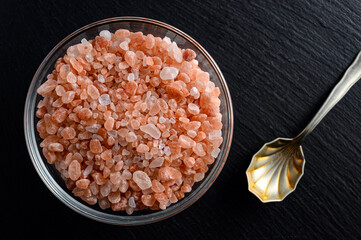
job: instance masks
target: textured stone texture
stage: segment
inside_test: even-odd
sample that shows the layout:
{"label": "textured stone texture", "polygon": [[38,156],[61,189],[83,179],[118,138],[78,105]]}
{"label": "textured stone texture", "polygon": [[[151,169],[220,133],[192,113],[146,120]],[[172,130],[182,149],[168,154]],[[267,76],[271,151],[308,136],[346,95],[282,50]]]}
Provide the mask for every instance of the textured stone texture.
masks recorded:
{"label": "textured stone texture", "polygon": [[[17,153],[11,160],[12,165],[20,168],[21,174],[14,184],[23,184],[11,192],[24,194],[31,199],[25,201],[7,196],[8,201],[16,201],[11,212],[19,217],[16,223],[22,230],[15,233],[28,237],[37,235],[44,231],[49,236],[69,237],[73,234],[82,238],[131,239],[154,238],[158,236],[169,239],[361,239],[361,172],[361,82],[355,85],[344,98],[325,118],[303,145],[305,156],[307,160],[305,172],[297,190],[280,203],[263,204],[248,191],[245,172],[252,156],[264,143],[278,137],[293,137],[308,123],[361,48],[361,2],[357,0],[333,1],[320,0],[290,1],[169,1],[156,4],[149,1],[14,1],[4,1],[1,11],[2,84],[0,99],[3,105],[9,104],[14,110],[8,113],[14,128],[2,127],[2,135],[20,139],[17,146],[11,144],[7,149]],[[183,212],[167,220],[150,225],[134,227],[116,227],[95,222],[79,215],[61,203],[42,183],[31,163],[23,140],[22,121],[26,92],[34,73],[44,57],[60,40],[79,27],[104,18],[129,15],[149,17],[166,22],[186,32],[204,46],[218,64],[226,79],[233,99],[235,115],[234,139],[228,161],[219,177],[212,187],[199,201]],[[71,224],[88,231],[81,234],[73,229],[68,229]]]}

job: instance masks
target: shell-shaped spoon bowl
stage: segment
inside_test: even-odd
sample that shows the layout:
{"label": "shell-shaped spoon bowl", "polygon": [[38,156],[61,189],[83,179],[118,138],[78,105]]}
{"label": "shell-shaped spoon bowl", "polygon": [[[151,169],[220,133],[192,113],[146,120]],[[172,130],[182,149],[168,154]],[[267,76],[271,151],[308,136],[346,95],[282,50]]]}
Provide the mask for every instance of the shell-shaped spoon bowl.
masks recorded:
{"label": "shell-shaped spoon bowl", "polygon": [[246,172],[249,185],[249,190],[253,193],[263,202],[281,201],[296,188],[297,184],[302,176],[304,171],[305,161],[301,145],[293,139],[287,138],[278,138],[265,144],[253,157],[250,165]]}

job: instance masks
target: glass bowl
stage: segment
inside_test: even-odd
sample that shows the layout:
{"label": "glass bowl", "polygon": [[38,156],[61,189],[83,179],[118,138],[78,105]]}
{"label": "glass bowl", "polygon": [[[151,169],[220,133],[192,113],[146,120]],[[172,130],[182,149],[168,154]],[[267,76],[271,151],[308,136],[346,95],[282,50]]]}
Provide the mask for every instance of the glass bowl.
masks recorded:
{"label": "glass bowl", "polygon": [[[174,27],[162,22],[150,19],[135,17],[117,17],[99,21],[85,26],[77,30],[68,36],[55,46],[45,58],[37,70],[33,78],[27,94],[24,113],[24,130],[27,146],[31,159],[36,170],[44,183],[53,194],[66,205],[75,211],[91,219],[106,223],[118,225],[135,225],[151,223],[165,219],[178,213],[190,206],[206,192],[218,176],[226,161],[229,152],[232,139],[233,129],[233,115],[232,104],[229,91],[223,75],[215,62],[202,46],[186,34]],[[52,72],[57,59],[65,54],[68,47],[78,43],[84,38],[89,39],[93,39],[103,30],[108,30],[113,33],[119,28],[127,29],[133,32],[141,31],[145,34],[151,34],[162,38],[166,36],[177,43],[180,48],[189,48],[195,51],[197,55],[197,59],[202,70],[209,72],[210,78],[220,90],[221,110],[223,127],[222,132],[223,142],[220,147],[221,151],[213,164],[209,166],[209,169],[202,181],[194,184],[191,192],[186,195],[183,199],[163,210],[151,211],[153,210],[144,210],[134,211],[133,215],[128,216],[122,211],[118,212],[114,212],[110,209],[102,210],[97,204],[92,206],[75,197],[66,187],[64,182],[54,165],[48,164],[44,156],[39,145],[41,141],[36,129],[37,117],[35,116],[37,103],[41,98],[36,91],[39,86],[45,81],[48,74]]]}

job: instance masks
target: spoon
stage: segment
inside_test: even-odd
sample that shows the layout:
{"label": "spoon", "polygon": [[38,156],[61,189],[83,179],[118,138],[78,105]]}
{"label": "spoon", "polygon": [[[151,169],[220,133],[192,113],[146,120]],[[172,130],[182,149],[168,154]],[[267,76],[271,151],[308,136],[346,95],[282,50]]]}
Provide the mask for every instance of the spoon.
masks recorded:
{"label": "spoon", "polygon": [[332,91],[320,109],[303,131],[294,138],[279,138],[267,143],[254,155],[246,173],[248,181],[249,190],[259,198],[263,202],[268,202],[281,201],[292,192],[294,191],[299,181],[303,175],[305,162],[304,156],[301,144],[305,139],[320,122],[324,117],[341,99],[348,91],[361,77],[361,52],[359,52],[356,58],[346,71],[344,75]]}

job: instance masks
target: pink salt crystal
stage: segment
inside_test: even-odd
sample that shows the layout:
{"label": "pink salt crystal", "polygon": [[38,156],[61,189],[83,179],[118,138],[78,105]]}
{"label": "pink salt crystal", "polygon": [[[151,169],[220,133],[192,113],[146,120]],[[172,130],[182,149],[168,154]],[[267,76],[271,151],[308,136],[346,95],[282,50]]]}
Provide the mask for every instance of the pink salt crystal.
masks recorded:
{"label": "pink salt crystal", "polygon": [[159,157],[155,158],[149,165],[149,168],[154,168],[161,167],[163,165],[164,161],[164,157]]}
{"label": "pink salt crystal", "polygon": [[124,56],[124,58],[128,65],[132,67],[136,64],[137,59],[135,53],[132,51],[127,51]]}
{"label": "pink salt crystal", "polygon": [[84,55],[85,55],[91,52],[92,48],[92,47],[91,43],[87,42],[84,42],[81,44],[76,45],[79,52],[80,53]]}
{"label": "pink salt crystal", "polygon": [[126,38],[130,36],[130,34],[129,30],[124,29],[120,29],[116,31],[115,34],[117,38]]}
{"label": "pink salt crystal", "polygon": [[149,147],[147,145],[143,144],[139,144],[136,150],[138,151],[136,152],[143,153],[148,152],[149,151]]}
{"label": "pink salt crystal", "polygon": [[67,80],[67,82],[72,83],[76,83],[77,79],[75,75],[71,72],[69,72],[66,78]]}
{"label": "pink salt crystal", "polygon": [[194,115],[195,115],[199,114],[200,110],[198,106],[199,105],[197,105],[193,103],[189,103],[188,106],[188,112]]}
{"label": "pink salt crystal", "polygon": [[159,181],[154,179],[153,181],[152,179],[152,190],[157,193],[162,192],[164,192],[165,188]]}
{"label": "pink salt crystal", "polygon": [[93,85],[88,85],[87,89],[87,93],[91,98],[95,100],[99,98],[100,94],[98,89]]}
{"label": "pink salt crystal", "polygon": [[90,183],[90,180],[88,179],[81,179],[77,181],[76,182],[76,186],[81,189],[87,189]]}
{"label": "pink salt crystal", "polygon": [[161,70],[160,74],[160,78],[163,80],[171,80],[175,78],[178,74],[179,69],[172,67],[165,67]]}
{"label": "pink salt crystal", "polygon": [[103,56],[105,61],[106,61],[111,64],[114,64],[116,60],[116,55],[112,53],[105,53]]}
{"label": "pink salt crystal", "polygon": [[55,80],[48,80],[42,84],[37,90],[37,93],[41,95],[44,95],[52,91],[56,88],[57,84],[57,81]]}
{"label": "pink salt crystal", "polygon": [[193,167],[195,163],[195,159],[192,157],[186,157],[183,161],[185,165],[187,168],[191,168]]}
{"label": "pink salt crystal", "polygon": [[182,175],[180,171],[172,167],[161,167],[158,172],[158,176],[161,181],[167,181],[180,178],[182,177]]}
{"label": "pink salt crystal", "polygon": [[145,47],[148,49],[152,49],[155,43],[155,40],[153,35],[152,34],[148,34],[145,38]]}
{"label": "pink salt crystal", "polygon": [[66,91],[64,87],[62,85],[58,85],[57,87],[56,85],[55,91],[58,96],[62,96]]}
{"label": "pink salt crystal", "polygon": [[61,99],[62,99],[62,102],[66,104],[72,102],[75,97],[75,92],[73,91],[66,91],[68,92],[64,93]]}
{"label": "pink salt crystal", "polygon": [[52,117],[52,119],[54,122],[61,123],[66,119],[68,115],[67,111],[68,110],[62,107],[61,107],[59,108],[53,112]]}
{"label": "pink salt crystal", "polygon": [[103,197],[107,197],[109,195],[111,188],[111,183],[108,179],[105,184],[101,185],[99,191],[100,189],[100,193]]}
{"label": "pink salt crystal", "polygon": [[196,137],[197,136],[197,132],[193,130],[188,130],[187,133],[188,136],[192,138]]}
{"label": "pink salt crystal", "polygon": [[173,42],[168,48],[167,50],[169,55],[174,59],[177,61],[175,62],[181,63],[183,58],[182,53],[175,42]]}
{"label": "pink salt crystal", "polygon": [[197,182],[201,181],[203,179],[205,175],[204,173],[196,173],[194,176],[194,181]]}
{"label": "pink salt crystal", "polygon": [[56,152],[60,152],[64,151],[64,148],[62,144],[58,143],[52,143],[48,145],[48,147],[49,151]]}
{"label": "pink salt crystal", "polygon": [[117,203],[121,200],[121,195],[119,191],[115,191],[117,192],[111,192],[108,194],[108,198],[109,202],[114,203],[112,204]]}
{"label": "pink salt crystal", "polygon": [[74,128],[70,127],[65,127],[60,133],[60,134],[64,139],[69,140],[75,138],[76,134],[76,132]]}
{"label": "pink salt crystal", "polygon": [[193,146],[192,150],[193,148],[194,153],[198,155],[199,156],[205,156],[206,154],[206,152],[205,152],[201,143],[197,143]]}
{"label": "pink salt crystal", "polygon": [[136,137],[135,133],[130,131],[130,132],[127,133],[126,137],[126,141],[129,142],[135,142],[137,139],[137,135]]}
{"label": "pink salt crystal", "polygon": [[184,135],[180,135],[178,141],[178,142],[182,148],[189,149],[187,148],[192,148],[196,144],[194,140],[193,140],[189,137]]}
{"label": "pink salt crystal", "polygon": [[149,207],[154,205],[155,201],[156,201],[153,195],[149,194],[144,194],[143,196],[142,194],[141,200],[144,205]]}
{"label": "pink salt crystal", "polygon": [[104,124],[104,128],[108,131],[109,131],[113,130],[114,124],[114,119],[111,117],[107,118],[107,119]]}
{"label": "pink salt crystal", "polygon": [[145,172],[141,171],[135,171],[133,174],[133,181],[138,185],[140,189],[144,190],[151,187],[152,185],[151,181],[149,177]]}
{"label": "pink salt crystal", "polygon": [[90,151],[91,151],[96,154],[101,153],[102,151],[102,149],[100,141],[97,139],[92,139],[90,142],[89,148],[90,146]]}
{"label": "pink salt crystal", "polygon": [[59,72],[60,79],[61,78],[65,80],[66,80],[66,78],[70,70],[70,65],[68,64],[64,64],[66,65],[61,66]]}
{"label": "pink salt crystal", "polygon": [[97,76],[99,82],[104,83],[105,83],[105,80],[103,75],[99,74]]}
{"label": "pink salt crystal", "polygon": [[73,160],[70,164],[68,170],[69,176],[71,180],[75,181],[80,177],[81,173],[81,167],[79,162],[75,160]]}
{"label": "pink salt crystal", "polygon": [[140,130],[146,133],[152,137],[152,138],[159,139],[161,135],[161,134],[160,130],[153,124],[151,123],[146,125],[140,126]]}

